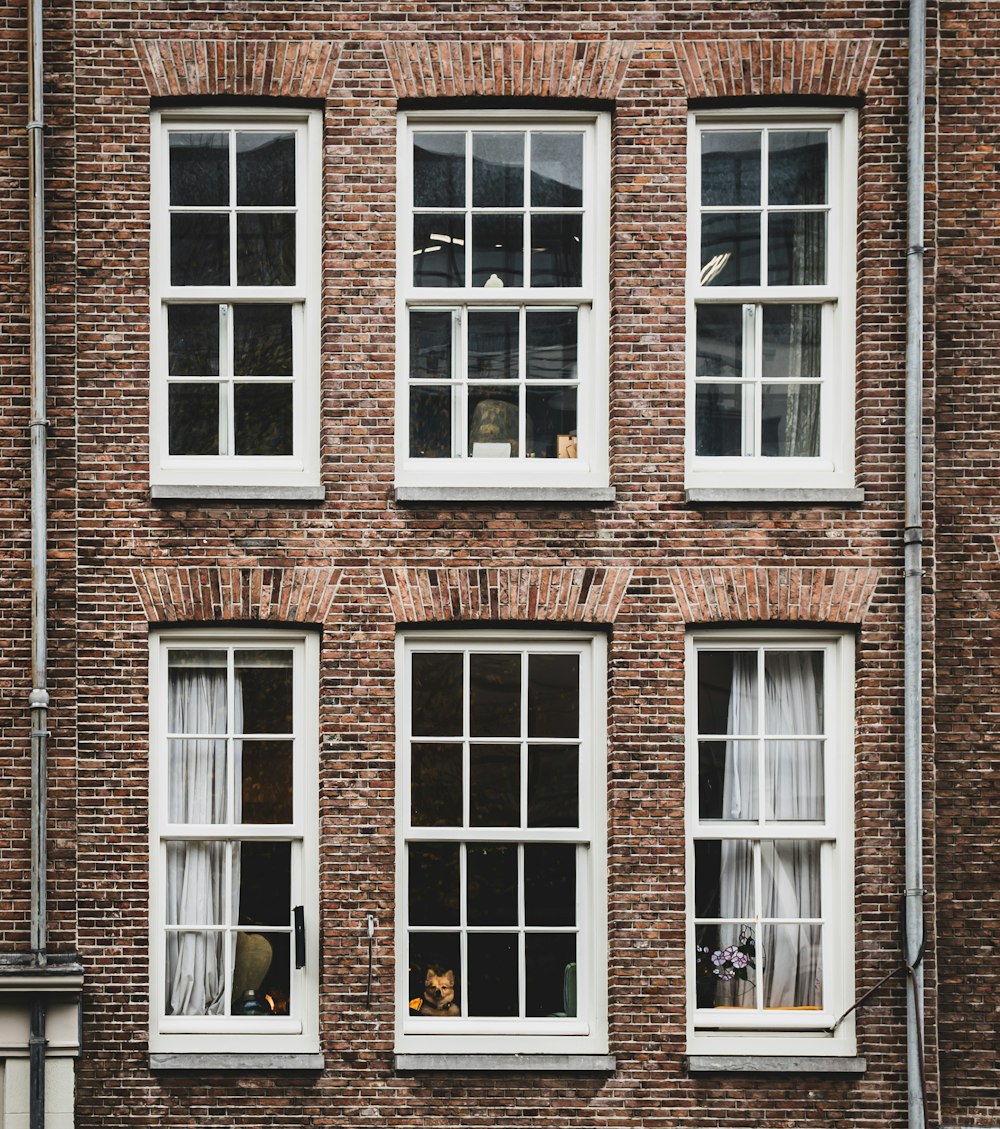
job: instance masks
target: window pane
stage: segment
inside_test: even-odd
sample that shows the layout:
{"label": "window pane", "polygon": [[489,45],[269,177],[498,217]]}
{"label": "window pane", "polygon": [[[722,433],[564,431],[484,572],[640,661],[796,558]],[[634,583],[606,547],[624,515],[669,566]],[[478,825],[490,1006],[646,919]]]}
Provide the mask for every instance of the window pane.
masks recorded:
{"label": "window pane", "polygon": [[291,950],[289,934],[256,930],[252,932],[239,931],[232,939],[233,955],[232,1013],[238,1015],[288,1015],[290,1011],[291,969]]}
{"label": "window pane", "polygon": [[411,821],[414,826],[462,826],[462,791],[463,787],[462,750],[460,745],[414,743],[411,753]]}
{"label": "window pane", "polygon": [[166,847],[166,925],[224,925],[227,919],[225,871],[227,851],[227,844],[218,842],[167,842]]}
{"label": "window pane", "polygon": [[579,736],[580,666],[579,654],[533,654],[529,656],[528,677],[528,736],[566,738]]}
{"label": "window pane", "polygon": [[824,724],[823,705],[823,653],[819,651],[768,651],[765,655],[765,728],[769,735],[809,735],[822,733]]}
{"label": "window pane", "polygon": [[436,1018],[446,1019],[461,1012],[462,988],[459,977],[461,965],[458,933],[410,933],[409,938],[408,994],[411,1015],[431,1014]]}
{"label": "window pane", "polygon": [[518,871],[517,848],[514,844],[470,844],[467,849],[467,921],[470,926],[503,925],[517,926],[518,922]]}
{"label": "window pane", "polygon": [[580,207],[583,202],[583,135],[571,133],[536,133],[532,135],[531,180],[531,203],[533,207]]}
{"label": "window pane", "polygon": [[820,1008],[822,1004],[822,956],[821,927],[817,925],[764,925],[761,931],[761,952],[763,972],[764,1008]]}
{"label": "window pane", "polygon": [[218,824],[226,821],[226,765],[227,743],[224,739],[203,738],[198,740],[170,740],[168,754],[168,820],[173,823],[200,824]]}
{"label": "window pane", "polygon": [[521,792],[520,788],[521,760],[519,745],[472,745],[470,749],[470,824],[475,827],[492,826],[521,826]]}
{"label": "window pane", "polygon": [[251,213],[237,215],[237,284],[244,286],[294,286],[296,279],[295,230],[296,217],[292,214],[263,214]]}
{"label": "window pane", "polygon": [[228,285],[230,281],[229,234],[229,215],[223,214],[180,213],[170,217],[170,266],[171,284],[177,286],[191,286]]}
{"label": "window pane", "polygon": [[243,926],[289,926],[291,917],[291,844],[287,842],[244,842],[233,853],[233,887],[239,889],[239,924]]}
{"label": "window pane", "polygon": [[419,736],[460,736],[463,731],[463,656],[459,653],[427,653],[419,652],[412,655],[412,679],[411,732]]}
{"label": "window pane", "polygon": [[172,650],[169,655],[168,688],[168,731],[177,734],[225,734],[227,725],[226,654],[220,650]]}
{"label": "window pane", "polygon": [[416,133],[413,142],[414,205],[418,207],[437,207],[460,208],[465,206],[465,135],[461,133]]}
{"label": "window pane", "polygon": [[820,212],[771,213],[768,222],[768,284],[773,286],[788,285],[823,285],[826,281],[826,215]]}
{"label": "window pane", "polygon": [[528,1016],[577,1016],[576,934],[530,934],[525,937],[526,975],[526,1012]]}
{"label": "window pane", "polygon": [[817,305],[783,305],[761,306],[762,328],[762,374],[765,379],[815,379],[821,376],[821,332],[822,308]]}
{"label": "window pane", "polygon": [[169,133],[170,201],[171,206],[205,206],[225,205],[229,204],[229,135],[222,132],[171,132]]}
{"label": "window pane", "polygon": [[806,131],[774,131],[769,136],[769,201],[771,205],[825,204],[827,200],[828,135],[825,130]]}
{"label": "window pane", "polygon": [[756,914],[753,881],[753,846],[748,840],[702,840],[695,843],[695,913],[697,917],[727,918],[737,920]]}
{"label": "window pane", "polygon": [[817,918],[821,915],[820,844],[814,841],[777,841],[760,843],[762,915],[769,918]]}
{"label": "window pane", "polygon": [[753,206],[761,204],[761,134],[752,132],[705,131],[702,135],[702,189],[701,202],[703,206]]}
{"label": "window pane", "polygon": [[511,215],[484,214],[472,216],[472,286],[477,287],[523,286],[524,281],[524,222],[521,214]]}
{"label": "window pane", "polygon": [[465,285],[465,215],[415,215],[414,220],[413,250],[414,262],[414,285],[420,287],[460,287]]}
{"label": "window pane", "polygon": [[737,384],[698,384],[695,395],[696,454],[710,456],[740,456],[743,452],[743,387]]}
{"label": "window pane", "polygon": [[[166,936],[165,1009],[167,1015],[201,1016],[222,1014],[225,1006],[224,956],[224,933],[218,932],[169,931]],[[200,975],[192,975],[194,969],[200,970]]]}
{"label": "window pane", "polygon": [[573,827],[579,825],[579,750],[577,746],[528,746],[528,827]]}
{"label": "window pane", "polygon": [[179,377],[206,377],[219,375],[219,328],[220,314],[218,305],[172,305],[167,309],[168,323],[168,375]]}
{"label": "window pane", "polygon": [[470,734],[479,737],[501,737],[518,736],[521,731],[521,656],[517,654],[489,654],[473,653],[470,657]]}
{"label": "window pane", "polygon": [[469,1014],[476,1016],[515,1016],[519,1014],[517,937],[513,934],[470,934],[468,938],[468,965],[469,979],[468,988]]}
{"label": "window pane", "polygon": [[459,921],[459,845],[454,843],[432,843],[428,844],[412,844],[409,849],[408,885],[409,897],[409,924],[414,925],[457,925]]}
{"label": "window pane", "polygon": [[743,305],[699,305],[696,311],[696,376],[738,379],[743,376]]}
{"label": "window pane", "polygon": [[768,798],[765,817],[770,820],[823,820],[825,812],[824,791],[824,744],[820,741],[793,740],[789,741],[770,741],[765,743],[766,773],[767,781],[766,794]]}
{"label": "window pane", "polygon": [[447,458],[452,456],[452,444],[453,426],[452,413],[453,393],[451,387],[418,387],[409,389],[409,453],[412,458]]}
{"label": "window pane", "polygon": [[217,384],[189,383],[181,384],[171,383],[168,387],[168,446],[170,455],[219,455],[219,388]]}
{"label": "window pane", "polygon": [[293,746],[291,741],[242,740],[239,757],[241,784],[241,821],[245,824],[289,824],[293,822]]}
{"label": "window pane", "polygon": [[234,337],[234,375],[239,376],[291,376],[293,372],[292,347],[292,307],[288,305],[272,304],[250,305],[233,305]]}
{"label": "window pane", "polygon": [[757,731],[757,652],[703,650],[698,653],[698,728],[700,733],[710,734],[754,735]]}
{"label": "window pane", "polygon": [[268,456],[289,455],[293,454],[293,392],[291,383],[254,383],[234,385],[234,424],[235,454],[240,455],[264,455]]}
{"label": "window pane", "polygon": [[241,206],[295,206],[295,137],[293,133],[269,132],[239,132],[236,139],[237,204]]}
{"label": "window pane", "polygon": [[498,380],[517,379],[519,370],[519,319],[517,311],[470,311],[468,317],[468,377],[473,380]]}
{"label": "window pane", "polygon": [[760,227],[761,219],[759,214],[728,213],[704,215],[702,221],[701,244],[701,284],[707,286],[755,286],[761,283],[761,246]]}
{"label": "window pane", "polygon": [[237,650],[234,654],[235,675],[240,689],[239,708],[242,715],[242,732],[246,734],[291,734],[293,730],[293,670],[291,653],[287,651],[262,650]]}
{"label": "window pane", "polygon": [[722,925],[702,925],[696,929],[695,976],[698,1007],[755,1008],[758,973],[758,947],[751,924],[726,924]]}
{"label": "window pane", "polygon": [[451,311],[412,311],[409,320],[409,375],[411,379],[430,380],[449,379],[453,376],[452,342],[453,315]]}
{"label": "window pane", "polygon": [[706,820],[758,820],[758,747],[756,742],[727,741],[699,742],[699,818]]}
{"label": "window pane", "polygon": [[563,287],[578,287],[582,285],[582,217],[578,215],[533,215],[531,219],[531,286],[536,288]]}
{"label": "window pane", "polygon": [[472,457],[517,457],[519,453],[519,392],[517,387],[505,387],[471,386],[469,393],[469,451]]}
{"label": "window pane", "polygon": [[524,135],[520,133],[492,133],[478,132],[473,135],[473,205],[479,207],[522,207],[524,202]]}
{"label": "window pane", "polygon": [[578,434],[577,391],[576,387],[554,388],[528,387],[525,392],[526,408],[526,433],[529,439],[528,448],[531,456],[538,458],[576,458],[578,454]]}
{"label": "window pane", "polygon": [[820,389],[817,384],[793,384],[764,385],[761,392],[761,454],[766,457],[817,457],[820,452]]}
{"label": "window pane", "polygon": [[578,371],[577,310],[538,311],[528,310],[526,314],[526,376],[528,380],[577,380]]}
{"label": "window pane", "polygon": [[572,926],[576,924],[576,846],[572,844],[525,844],[524,849],[525,923],[529,926]]}

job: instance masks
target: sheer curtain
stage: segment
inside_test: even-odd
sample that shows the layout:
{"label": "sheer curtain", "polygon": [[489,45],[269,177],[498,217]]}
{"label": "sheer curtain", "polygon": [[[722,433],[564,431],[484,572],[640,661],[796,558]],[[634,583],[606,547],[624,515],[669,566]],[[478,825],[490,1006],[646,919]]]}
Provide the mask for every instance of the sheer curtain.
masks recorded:
{"label": "sheer curtain", "polygon": [[[215,841],[177,841],[167,843],[166,924],[192,927],[184,930],[168,930],[166,938],[166,1013],[176,1015],[218,1015],[224,1012],[226,995],[224,947],[226,934],[222,929],[204,930],[205,925],[222,926],[239,918],[239,850],[234,846],[231,916],[225,912],[227,843]],[[168,776],[168,817],[171,824],[220,825],[226,822],[227,674],[224,652],[219,655],[219,665],[207,665],[201,655],[197,665],[171,664],[169,684],[168,729],[175,735],[170,742]],[[237,684],[234,706],[237,731],[240,725],[241,698]]]}
{"label": "sheer curtain", "polygon": [[[823,743],[802,738],[806,735],[818,736],[822,726],[821,693],[813,652],[768,652],[765,665],[764,728],[768,736],[786,735],[790,738],[766,741],[763,789],[757,788],[756,779],[760,759],[757,741],[727,740],[723,819],[757,821],[762,797],[765,821],[809,821],[823,818]],[[763,1005],[775,1008],[819,1005],[819,926],[793,923],[798,919],[820,916],[820,855],[817,841],[761,841],[759,846],[761,918],[793,919],[791,924],[764,924],[756,938],[757,977],[762,981]],[[720,885],[720,916],[751,924],[757,917],[754,886],[754,846],[749,839],[722,842]],[[753,735],[757,726],[757,652],[735,653],[727,732],[734,735]],[[734,980],[718,985],[716,1004],[754,1006],[748,987],[750,982]],[[720,949],[738,943],[740,924],[720,926]]]}

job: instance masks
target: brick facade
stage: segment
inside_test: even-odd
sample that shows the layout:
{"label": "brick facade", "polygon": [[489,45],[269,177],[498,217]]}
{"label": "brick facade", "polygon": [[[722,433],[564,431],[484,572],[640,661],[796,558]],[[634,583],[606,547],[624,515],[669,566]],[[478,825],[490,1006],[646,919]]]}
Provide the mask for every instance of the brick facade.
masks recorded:
{"label": "brick facade", "polygon": [[[906,4],[893,0],[828,3],[326,3],[53,3],[46,7],[50,436],[50,946],[83,961],[83,1052],[76,1067],[76,1126],[514,1126],[903,1126],[906,1122],[905,996],[899,976],[875,992],[856,1015],[864,1074],[690,1072],[685,1058],[684,645],[688,626],[834,626],[856,637],[856,991],[861,996],[898,967],[898,909],[903,887],[903,453],[906,239]],[[608,636],[608,929],[612,1073],[402,1073],[393,1068],[395,788],[394,647],[398,628],[434,625],[591,626]],[[396,117],[399,104],[476,104],[612,106],[610,454],[613,503],[397,502],[393,492]],[[962,1129],[1000,1124],[996,1063],[997,780],[998,405],[996,179],[1000,21],[985,0],[930,5],[926,372],[925,796],[928,909],[926,1079],[929,1125]],[[320,630],[321,1072],[151,1071],[149,1063],[149,631],[184,625],[302,625]],[[859,106],[856,462],[863,503],[689,503],[684,500],[686,152],[687,106],[742,99]],[[148,477],[150,108],[207,102],[221,106],[282,100],[323,108],[321,502],[151,500]],[[27,168],[23,10],[1,3],[0,88],[8,126],[0,160],[0,262],[7,264],[0,366],[0,538],[0,818],[3,822],[0,951],[29,947],[29,645]],[[366,913],[378,918],[370,1007]]]}

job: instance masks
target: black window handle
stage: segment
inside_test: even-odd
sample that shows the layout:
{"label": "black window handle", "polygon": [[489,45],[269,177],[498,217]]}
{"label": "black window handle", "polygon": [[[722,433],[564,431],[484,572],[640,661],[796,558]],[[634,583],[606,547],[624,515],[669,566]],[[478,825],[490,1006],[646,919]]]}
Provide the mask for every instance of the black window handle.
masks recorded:
{"label": "black window handle", "polygon": [[300,905],[293,908],[295,957],[295,968],[300,969],[306,966],[306,945],[304,915],[304,907]]}

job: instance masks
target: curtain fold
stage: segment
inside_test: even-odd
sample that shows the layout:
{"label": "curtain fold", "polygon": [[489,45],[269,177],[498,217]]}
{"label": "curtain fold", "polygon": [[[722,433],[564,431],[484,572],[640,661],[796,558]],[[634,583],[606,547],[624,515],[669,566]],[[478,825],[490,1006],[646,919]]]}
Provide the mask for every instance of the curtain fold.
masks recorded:
{"label": "curtain fold", "polygon": [[[758,846],[749,838],[721,842],[720,916],[734,921],[719,928],[719,949],[738,944],[743,926],[753,924],[758,917],[793,919],[791,924],[762,924],[755,939],[757,978],[761,978],[763,1007],[814,1007],[820,1003],[819,926],[795,923],[794,919],[820,917],[820,844],[810,841],[761,840]],[[817,739],[822,727],[821,684],[817,679],[813,652],[774,652],[766,653],[763,702],[765,734],[763,789],[758,788],[760,749],[758,740],[727,740],[723,788],[723,819],[758,821],[758,805],[763,801],[765,818],[773,822],[823,819],[823,742]],[[754,737],[758,728],[758,652],[734,653],[727,731],[733,737]],[[721,981],[716,991],[716,1006],[756,1006],[752,979]],[[755,864],[760,867],[760,907],[755,888]]]}
{"label": "curtain fold", "polygon": [[[205,926],[225,926],[229,920],[238,920],[239,870],[234,865],[231,912],[236,915],[231,918],[225,907],[228,846],[225,842],[174,841],[167,844],[166,891],[166,924],[186,928],[166,933],[166,1013],[174,1015],[218,1015],[224,1013],[226,997],[224,945],[227,934],[223,928],[209,929]],[[171,667],[169,681],[168,726],[171,737],[168,758],[168,820],[175,825],[219,825],[226,822],[227,768],[227,672],[224,664],[217,667],[203,665]]]}

